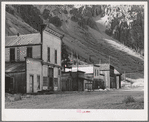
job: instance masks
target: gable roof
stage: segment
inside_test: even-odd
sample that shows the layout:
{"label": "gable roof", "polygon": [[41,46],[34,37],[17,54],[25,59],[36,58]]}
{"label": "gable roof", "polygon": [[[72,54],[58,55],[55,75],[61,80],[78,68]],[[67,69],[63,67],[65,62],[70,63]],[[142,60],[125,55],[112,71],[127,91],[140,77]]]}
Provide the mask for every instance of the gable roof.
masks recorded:
{"label": "gable roof", "polygon": [[5,46],[14,46],[21,45],[36,44],[40,44],[41,42],[41,38],[40,33],[33,33],[31,34],[22,35],[16,36],[18,35],[12,36],[6,36],[5,39]]}

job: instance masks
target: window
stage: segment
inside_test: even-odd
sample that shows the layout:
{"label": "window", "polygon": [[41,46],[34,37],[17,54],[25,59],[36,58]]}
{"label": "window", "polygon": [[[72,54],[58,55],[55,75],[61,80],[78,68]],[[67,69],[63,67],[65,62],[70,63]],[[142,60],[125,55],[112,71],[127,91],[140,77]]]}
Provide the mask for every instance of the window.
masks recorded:
{"label": "window", "polygon": [[15,61],[15,48],[10,48],[10,61]]}
{"label": "window", "polygon": [[49,46],[47,51],[48,53],[48,60],[50,63],[50,47]]}
{"label": "window", "polygon": [[60,75],[60,69],[58,69],[58,75]]}
{"label": "window", "polygon": [[96,75],[96,68],[95,70],[95,77]]}
{"label": "window", "polygon": [[37,75],[37,81],[38,87],[37,85],[37,90],[40,90],[40,75]]}
{"label": "window", "polygon": [[98,73],[98,69],[97,72],[97,77],[99,74]]}
{"label": "window", "polygon": [[32,57],[32,47],[27,47],[27,57],[33,58]]}
{"label": "window", "polygon": [[55,62],[57,65],[57,50],[55,50]]}

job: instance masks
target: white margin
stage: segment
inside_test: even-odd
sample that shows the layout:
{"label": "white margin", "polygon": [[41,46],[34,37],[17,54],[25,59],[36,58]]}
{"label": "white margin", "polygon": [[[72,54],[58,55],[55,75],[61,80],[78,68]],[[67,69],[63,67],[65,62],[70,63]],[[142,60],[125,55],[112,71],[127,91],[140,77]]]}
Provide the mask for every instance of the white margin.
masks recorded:
{"label": "white margin", "polygon": [[[148,13],[148,6],[147,2],[128,1],[124,2],[113,2],[109,1],[101,2],[85,2],[81,1],[73,2],[64,2],[60,1],[54,2],[50,1],[52,2],[1,2],[1,10],[2,8],[1,15],[1,20],[2,26],[1,31],[2,33],[1,42],[1,58],[2,56],[1,63],[1,67],[2,65],[1,71],[2,83],[2,93],[1,91],[2,99],[2,120],[5,121],[50,121],[55,120],[64,121],[64,120],[68,121],[75,120],[75,121],[84,120],[88,121],[90,120],[92,121],[97,120],[95,121],[102,120],[111,120],[109,121],[115,120],[119,120],[128,121],[126,120],[132,121],[130,120],[136,121],[147,120],[148,116],[148,65],[148,19],[147,21]],[[7,4],[37,4],[42,5],[47,4],[53,4],[51,5],[59,4],[63,5],[70,4],[78,4],[76,5],[85,4],[115,4],[113,5],[120,4],[125,4],[134,5],[132,4],[139,5],[144,5],[145,11],[144,27],[145,41],[144,48],[145,46],[144,69],[144,76],[145,74],[144,81],[144,99],[145,101],[144,110],[128,110],[114,109],[116,110],[110,109],[97,109],[99,110],[93,109],[86,109],[87,111],[91,111],[91,113],[77,113],[76,109],[25,109],[5,109],[5,99],[4,94],[5,94],[4,90],[5,86],[4,87],[5,67],[5,17],[5,5]]]}

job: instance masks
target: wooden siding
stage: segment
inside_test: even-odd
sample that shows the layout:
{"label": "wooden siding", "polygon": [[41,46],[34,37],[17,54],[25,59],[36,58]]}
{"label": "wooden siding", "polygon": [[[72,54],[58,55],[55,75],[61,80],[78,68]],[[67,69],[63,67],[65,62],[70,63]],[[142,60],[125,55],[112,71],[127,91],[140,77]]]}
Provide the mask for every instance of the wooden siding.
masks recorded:
{"label": "wooden siding", "polygon": [[14,93],[25,93],[26,91],[26,83],[25,76],[25,72],[20,72],[22,73],[6,73],[11,77],[12,77],[14,81],[13,82]]}
{"label": "wooden siding", "polygon": [[[33,75],[34,79],[33,78],[34,82],[34,87],[33,85],[34,92],[38,92],[38,91],[42,90],[43,86],[43,81],[42,83],[43,79],[42,70],[42,66],[40,61],[33,60],[32,58],[27,58],[26,61],[27,59],[26,67],[26,71],[27,75],[26,73],[27,77],[27,93],[31,92],[30,91],[30,85],[29,81],[30,83],[29,79],[30,75]],[[40,89],[38,89],[37,76],[38,75],[40,75]]]}
{"label": "wooden siding", "polygon": [[5,61],[8,61],[6,62],[10,61],[10,53],[9,55],[10,51],[10,48],[5,48]]}
{"label": "wooden siding", "polygon": [[[27,56],[27,46],[23,46],[25,47],[15,47],[15,61],[25,61],[25,58],[23,58]],[[40,47],[42,46],[38,45],[36,46],[32,46],[32,57],[38,59],[42,58],[41,57],[40,53],[42,52],[40,50],[42,49]],[[6,53],[5,54],[5,61],[9,62],[10,60],[10,48],[5,48]],[[19,58],[21,59],[18,59]]]}
{"label": "wooden siding", "polygon": [[47,65],[43,65],[43,76],[46,77],[48,76],[48,66]]}
{"label": "wooden siding", "polygon": [[116,76],[116,81],[117,89],[119,89],[119,81],[120,77],[118,76]]}
{"label": "wooden siding", "polygon": [[75,72],[69,72],[71,73],[66,73],[62,75],[61,79],[61,83],[62,87],[61,86],[62,91],[84,91],[84,79],[83,78],[79,78],[79,76],[77,79],[77,73]]}
{"label": "wooden siding", "polygon": [[42,51],[43,57],[43,59],[46,63],[48,61],[47,57],[48,53],[48,47],[50,47],[50,62],[54,64],[55,64],[55,50],[57,50],[57,64],[61,66],[61,39],[45,31],[43,33],[43,53]]}
{"label": "wooden siding", "polygon": [[99,79],[100,77],[100,67],[98,67],[94,66],[93,69],[94,75],[94,79]]}

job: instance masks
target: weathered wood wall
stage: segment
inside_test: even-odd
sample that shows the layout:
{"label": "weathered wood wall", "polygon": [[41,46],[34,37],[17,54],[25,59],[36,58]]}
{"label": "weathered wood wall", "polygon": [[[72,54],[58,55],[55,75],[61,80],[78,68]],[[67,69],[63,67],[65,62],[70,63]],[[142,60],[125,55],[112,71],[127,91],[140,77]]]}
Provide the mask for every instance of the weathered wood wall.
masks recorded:
{"label": "weathered wood wall", "polygon": [[19,73],[6,73],[15,80],[13,80],[13,85],[14,93],[25,93],[26,91],[26,83],[25,76],[25,72],[19,72],[21,73],[17,72]]}
{"label": "weathered wood wall", "polygon": [[[61,78],[61,82],[62,86],[61,87],[62,91],[84,91],[84,79],[79,77],[77,78],[77,73],[76,72],[74,73],[69,73],[63,74]],[[79,76],[79,72],[78,75]]]}

